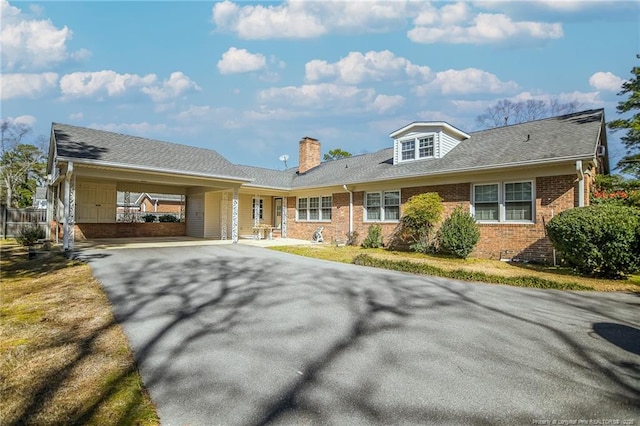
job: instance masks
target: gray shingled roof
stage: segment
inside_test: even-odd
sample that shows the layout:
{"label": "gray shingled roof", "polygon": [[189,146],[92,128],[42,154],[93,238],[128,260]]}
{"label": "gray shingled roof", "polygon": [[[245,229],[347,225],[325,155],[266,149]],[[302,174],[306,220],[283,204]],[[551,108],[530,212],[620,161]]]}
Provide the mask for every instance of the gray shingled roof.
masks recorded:
{"label": "gray shingled roof", "polygon": [[470,133],[470,138],[460,143],[443,158],[422,160],[393,165],[393,149],[389,148],[376,152],[322,163],[305,174],[293,177],[292,188],[337,185],[408,177],[504,167],[521,164],[547,162],[564,159],[592,158],[595,153],[604,113],[601,109],[572,114]]}
{"label": "gray shingled roof", "polygon": [[243,165],[233,165],[214,151],[142,138],[53,123],[58,149],[58,155],[71,158],[91,158],[109,162],[141,166],[163,168],[177,172],[193,172],[203,174],[233,176],[253,179],[249,185],[277,189],[289,189],[328,186],[469,171],[583,158],[590,158],[594,156],[604,118],[603,108],[470,133],[470,138],[461,142],[443,158],[422,160],[393,165],[393,148],[388,148],[372,153],[325,162],[301,175],[293,168],[282,171]]}
{"label": "gray shingled roof", "polygon": [[239,168],[213,150],[183,145],[105,131],[57,123],[53,123],[52,128],[55,139],[57,155],[66,159],[91,160],[100,163],[121,166],[140,167],[152,170],[169,170],[177,173],[192,174],[212,177],[245,180],[249,179]]}

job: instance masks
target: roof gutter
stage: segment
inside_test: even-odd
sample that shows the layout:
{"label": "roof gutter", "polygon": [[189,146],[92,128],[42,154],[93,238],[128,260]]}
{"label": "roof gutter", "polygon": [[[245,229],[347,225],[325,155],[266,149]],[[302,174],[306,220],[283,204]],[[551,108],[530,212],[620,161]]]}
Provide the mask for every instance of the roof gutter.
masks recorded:
{"label": "roof gutter", "polygon": [[117,168],[129,170],[170,174],[178,174],[193,177],[212,179],[216,179],[232,181],[244,183],[252,182],[255,179],[221,175],[210,175],[185,171],[159,168],[150,168],[133,166],[116,163],[101,161],[96,161],[83,159],[79,160],[77,158],[69,157],[58,157],[58,161],[72,162],[76,164],[83,164],[93,166],[100,166]]}
{"label": "roof gutter", "polygon": [[[361,184],[382,181],[410,179],[420,177],[426,177],[446,175],[463,172],[470,172],[483,171],[498,170],[506,168],[527,166],[546,165],[569,162],[592,158],[592,154],[586,154],[578,156],[564,157],[557,158],[551,161],[538,160],[509,163],[491,166],[481,166],[469,168],[462,168],[445,170],[433,173],[419,173],[407,175],[390,177],[384,177],[373,179],[368,179],[364,181],[355,181],[347,183],[350,185]],[[336,186],[336,182],[331,184],[304,186],[294,186],[290,190],[329,187]]]}

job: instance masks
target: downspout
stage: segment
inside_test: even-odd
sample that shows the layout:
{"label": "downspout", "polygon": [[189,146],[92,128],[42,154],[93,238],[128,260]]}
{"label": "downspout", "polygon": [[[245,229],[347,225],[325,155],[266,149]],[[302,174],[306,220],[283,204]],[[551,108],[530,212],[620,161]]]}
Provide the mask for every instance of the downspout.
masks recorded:
{"label": "downspout", "polygon": [[584,176],[584,172],[582,166],[582,161],[577,159],[576,164],[576,170],[578,177],[578,207],[585,207],[585,202],[584,191],[585,187]]}
{"label": "downspout", "polygon": [[345,191],[349,192],[350,197],[349,198],[349,234],[348,236],[350,239],[353,233],[353,192],[348,189],[346,184],[344,184],[343,187]]}

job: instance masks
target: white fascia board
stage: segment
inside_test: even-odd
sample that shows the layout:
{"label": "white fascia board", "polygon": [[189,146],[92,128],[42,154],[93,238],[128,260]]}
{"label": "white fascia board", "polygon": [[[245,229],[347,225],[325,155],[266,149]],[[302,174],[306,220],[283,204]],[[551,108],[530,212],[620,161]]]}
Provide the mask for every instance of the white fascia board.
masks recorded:
{"label": "white fascia board", "polygon": [[451,133],[460,137],[466,139],[470,138],[470,135],[455,127],[446,122],[413,122],[393,132],[389,136],[395,139],[396,137],[408,132],[413,128],[418,127],[440,127],[447,130]]}
{"label": "white fascia board", "polygon": [[58,161],[72,162],[76,164],[84,164],[94,166],[110,167],[128,170],[147,172],[180,175],[202,178],[213,179],[217,179],[243,183],[248,183],[253,181],[255,179],[247,178],[243,178],[231,176],[219,175],[211,175],[171,169],[154,168],[126,165],[119,163],[82,159],[62,157],[58,157]]}

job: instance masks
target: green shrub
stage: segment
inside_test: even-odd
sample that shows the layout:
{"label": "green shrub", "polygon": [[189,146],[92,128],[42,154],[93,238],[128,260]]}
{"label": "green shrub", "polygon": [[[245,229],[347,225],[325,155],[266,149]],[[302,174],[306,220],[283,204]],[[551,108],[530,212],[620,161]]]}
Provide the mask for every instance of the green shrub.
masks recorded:
{"label": "green shrub", "polygon": [[457,206],[449,217],[446,218],[438,232],[439,249],[446,253],[452,254],[460,258],[466,258],[474,249],[480,238],[480,230],[473,217],[467,212],[463,210],[462,206]]}
{"label": "green shrub", "polygon": [[16,237],[17,242],[23,246],[31,246],[35,244],[38,240],[46,238],[46,233],[44,229],[35,225],[31,225],[27,226],[22,226],[19,231],[18,235]]}
{"label": "green shrub", "polygon": [[156,216],[153,214],[145,214],[147,215],[143,215],[142,218],[146,223],[151,223],[156,221]]}
{"label": "green shrub", "polygon": [[637,271],[640,267],[640,210],[633,207],[610,204],[605,204],[572,209],[564,211],[552,219],[547,225],[547,231],[549,238],[555,249],[559,251],[566,261],[582,273],[600,275],[608,277],[619,277]]}
{"label": "green shrub", "polygon": [[403,217],[401,219],[403,239],[411,241],[410,247],[413,251],[426,253],[433,251],[436,242],[433,235],[433,230],[438,222],[440,222],[444,208],[442,202],[442,198],[436,193],[425,193],[410,197],[404,207]]}
{"label": "green shrub", "polygon": [[167,214],[163,215],[158,218],[159,222],[179,222],[179,219],[175,216],[170,214]]}
{"label": "green shrub", "polygon": [[383,246],[382,229],[380,225],[370,225],[368,229],[368,233],[362,244],[362,248],[379,248]]}

